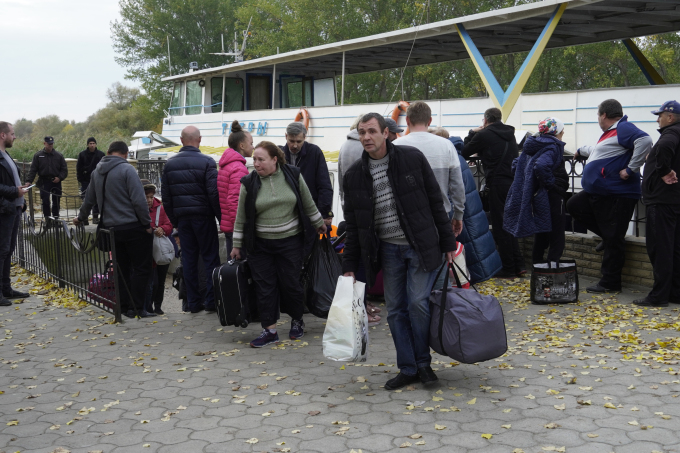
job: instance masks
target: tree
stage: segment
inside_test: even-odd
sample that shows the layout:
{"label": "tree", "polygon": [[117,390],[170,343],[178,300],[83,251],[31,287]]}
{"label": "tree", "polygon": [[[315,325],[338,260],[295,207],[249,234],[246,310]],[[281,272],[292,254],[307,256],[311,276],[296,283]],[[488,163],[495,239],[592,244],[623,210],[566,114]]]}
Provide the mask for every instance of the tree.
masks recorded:
{"label": "tree", "polygon": [[14,123],[14,129],[16,137],[20,139],[29,136],[33,132],[34,126],[33,121],[25,119],[26,118],[21,118]]}
{"label": "tree", "polygon": [[130,108],[132,105],[140,95],[140,90],[137,88],[125,87],[119,82],[115,82],[111,88],[107,89],[106,95],[110,102],[108,105],[118,110],[124,110]]}

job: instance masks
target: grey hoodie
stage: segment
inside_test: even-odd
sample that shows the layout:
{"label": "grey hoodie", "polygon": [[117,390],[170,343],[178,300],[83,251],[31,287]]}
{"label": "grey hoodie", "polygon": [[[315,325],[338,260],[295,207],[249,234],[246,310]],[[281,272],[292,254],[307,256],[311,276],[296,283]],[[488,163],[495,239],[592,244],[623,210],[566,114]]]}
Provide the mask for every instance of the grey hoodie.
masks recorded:
{"label": "grey hoodie", "polygon": [[338,172],[339,186],[341,201],[344,205],[343,180],[344,175],[354,162],[360,159],[364,150],[363,146],[359,140],[358,129],[353,129],[347,136],[347,141],[340,147],[338,162]]}
{"label": "grey hoodie", "polygon": [[[149,229],[151,220],[142,183],[134,167],[123,158],[113,155],[106,155],[91,174],[91,182],[80,210],[79,218],[81,221],[87,218],[89,212],[96,203],[103,215],[101,220],[106,228],[115,227],[129,229],[139,226]],[[105,175],[106,177],[106,199],[104,199],[103,189]]]}

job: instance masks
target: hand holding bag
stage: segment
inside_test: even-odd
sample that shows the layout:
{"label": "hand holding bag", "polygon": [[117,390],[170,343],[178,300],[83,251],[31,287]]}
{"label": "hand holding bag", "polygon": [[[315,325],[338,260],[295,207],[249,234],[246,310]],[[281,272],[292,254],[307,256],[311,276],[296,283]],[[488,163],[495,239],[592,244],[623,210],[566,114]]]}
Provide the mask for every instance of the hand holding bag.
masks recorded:
{"label": "hand holding bag", "polygon": [[[153,242],[153,258],[157,265],[167,265],[174,259],[175,255],[174,247],[170,239],[166,236],[157,237],[154,233]],[[156,228],[159,224],[161,207],[159,204],[156,214]]]}
{"label": "hand holding bag", "polygon": [[323,337],[323,352],[325,357],[336,361],[359,362],[365,362],[367,358],[368,334],[368,316],[363,301],[364,297],[365,283],[356,281],[351,277],[339,276],[337,283],[332,305],[330,309]]}

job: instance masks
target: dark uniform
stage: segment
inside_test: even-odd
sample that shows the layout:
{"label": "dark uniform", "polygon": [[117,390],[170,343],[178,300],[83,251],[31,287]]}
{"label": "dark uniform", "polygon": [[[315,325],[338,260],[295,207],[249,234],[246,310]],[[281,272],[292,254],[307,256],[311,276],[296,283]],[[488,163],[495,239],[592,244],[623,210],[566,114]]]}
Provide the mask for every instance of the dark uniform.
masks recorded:
{"label": "dark uniform", "polygon": [[[90,183],[90,175],[95,169],[97,165],[105,155],[105,154],[97,148],[93,151],[86,149],[79,154],[76,167],[77,175],[77,179],[81,187],[80,197],[84,200],[86,192]],[[92,212],[96,223],[99,213],[98,204],[93,206]]]}
{"label": "dark uniform", "polygon": [[[49,216],[59,217],[60,207],[60,200],[62,193],[62,182],[68,175],[68,171],[66,161],[62,154],[55,150],[48,152],[43,149],[35,154],[27,177],[26,182],[30,183],[34,180],[36,175],[38,175],[38,180],[37,184],[40,189],[40,194],[42,202],[43,215],[46,220]],[[52,180],[58,176],[60,182],[54,183]],[[50,195],[52,198],[52,206],[50,210]]]}

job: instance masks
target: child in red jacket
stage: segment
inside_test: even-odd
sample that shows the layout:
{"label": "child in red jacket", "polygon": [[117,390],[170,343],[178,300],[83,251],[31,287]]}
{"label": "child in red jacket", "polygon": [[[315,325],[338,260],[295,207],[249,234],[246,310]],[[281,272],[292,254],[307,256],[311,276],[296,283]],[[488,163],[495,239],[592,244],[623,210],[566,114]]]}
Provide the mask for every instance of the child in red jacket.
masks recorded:
{"label": "child in red jacket", "polygon": [[[156,190],[156,186],[148,180],[144,179],[142,180],[151,219],[151,225],[154,235],[160,237],[164,236],[171,238],[173,227],[163,208],[161,200],[155,197]],[[154,269],[152,272],[147,293],[145,300],[145,309],[148,313],[165,314],[161,308],[164,296],[166,276],[169,268],[169,264],[163,265],[157,265],[154,261],[153,265]]]}

